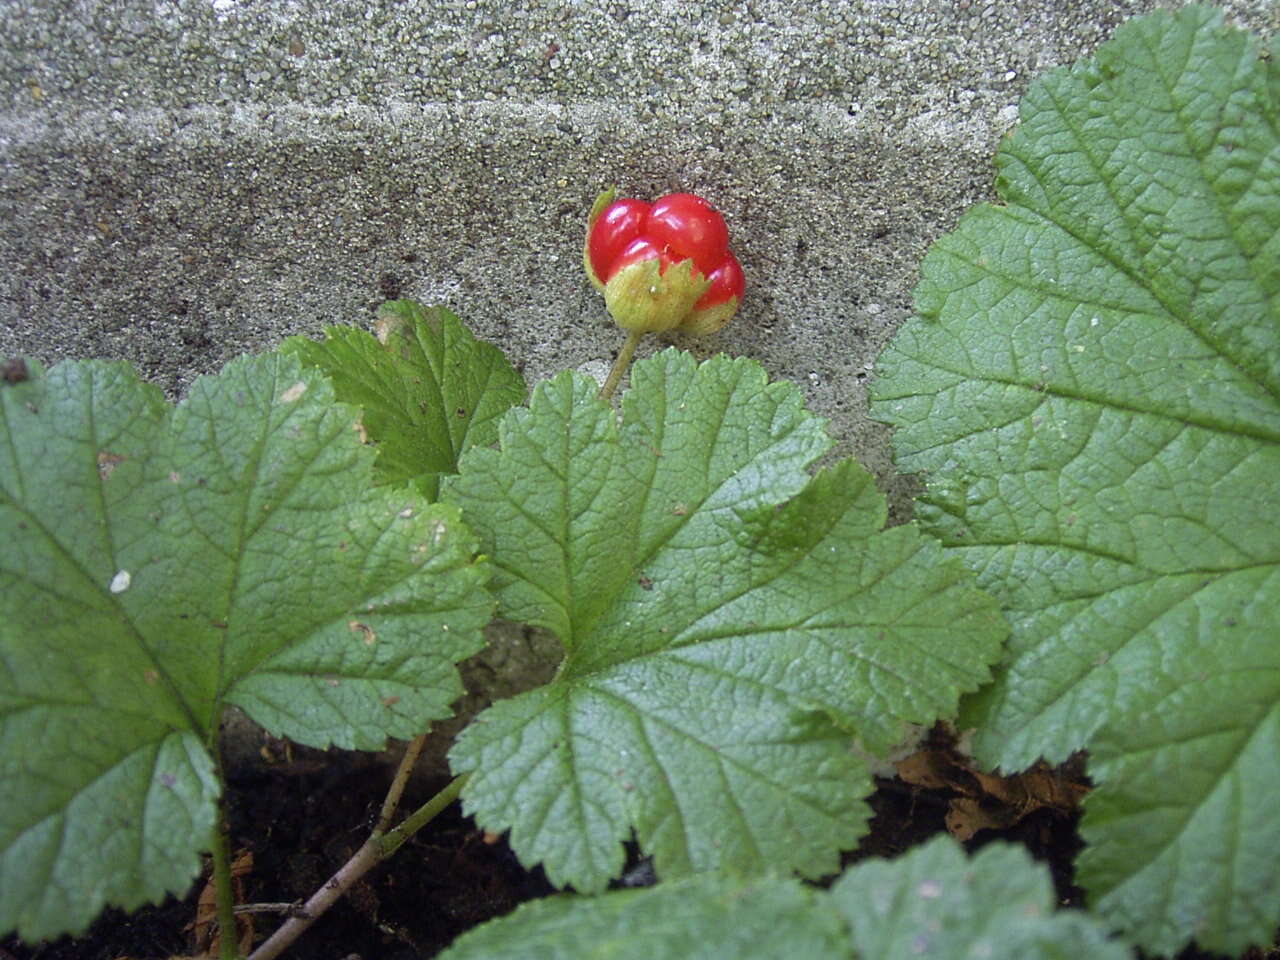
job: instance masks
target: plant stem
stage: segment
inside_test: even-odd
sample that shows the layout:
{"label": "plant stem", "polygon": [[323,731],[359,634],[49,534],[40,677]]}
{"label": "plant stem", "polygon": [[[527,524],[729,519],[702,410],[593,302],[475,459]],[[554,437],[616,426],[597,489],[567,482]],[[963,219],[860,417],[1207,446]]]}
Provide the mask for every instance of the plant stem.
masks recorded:
{"label": "plant stem", "polygon": [[630,364],[636,349],[644,333],[637,331],[630,331],[599,394],[602,399],[609,399],[612,395]]}
{"label": "plant stem", "polygon": [[380,839],[382,857],[388,857],[415,833],[436,816],[457,797],[467,781],[469,774],[463,774],[457,777],[426,803],[411,814],[394,830],[389,832]]}
{"label": "plant stem", "polygon": [[301,908],[296,902],[267,902],[265,903],[242,904],[235,907],[236,915],[263,913],[291,913]]}
{"label": "plant stem", "polygon": [[396,829],[384,835],[375,830],[360,848],[303,906],[299,913],[285,922],[274,934],[251,954],[249,960],[272,960],[289,946],[373,867],[388,857],[419,829],[424,826],[457,797],[467,778],[465,774],[455,779],[410,816]]}
{"label": "plant stem", "polygon": [[383,803],[378,823],[373,832],[374,837],[380,836],[388,830],[410,774],[426,742],[427,734],[423,733],[417,736],[408,744]]}
{"label": "plant stem", "polygon": [[211,842],[212,868],[216,900],[220,948],[219,953],[221,960],[239,960],[240,954],[238,945],[239,933],[235,917],[235,901],[227,840],[223,827],[222,811],[220,806],[218,820],[211,831]]}
{"label": "plant stem", "polygon": [[276,957],[288,947],[380,860],[378,840],[371,836],[357,851],[303,906],[300,912],[286,921],[262,944],[250,956],[250,960],[269,960]]}

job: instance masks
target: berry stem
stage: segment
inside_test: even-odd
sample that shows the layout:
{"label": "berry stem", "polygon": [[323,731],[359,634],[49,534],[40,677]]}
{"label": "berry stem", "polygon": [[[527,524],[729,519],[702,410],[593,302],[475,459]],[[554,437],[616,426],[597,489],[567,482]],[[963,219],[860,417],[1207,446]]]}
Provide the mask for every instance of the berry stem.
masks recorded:
{"label": "berry stem", "polygon": [[619,353],[599,394],[600,398],[607,400],[611,397],[629,366],[639,343],[644,334],[642,331],[630,331]]}

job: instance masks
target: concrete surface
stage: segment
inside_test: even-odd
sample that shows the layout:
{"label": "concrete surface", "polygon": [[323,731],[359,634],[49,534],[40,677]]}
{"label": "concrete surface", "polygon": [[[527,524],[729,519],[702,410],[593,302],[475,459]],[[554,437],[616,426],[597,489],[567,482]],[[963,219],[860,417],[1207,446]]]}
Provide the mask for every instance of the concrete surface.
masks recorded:
{"label": "concrete surface", "polygon": [[[214,0],[9,3],[0,14],[0,354],[126,358],[173,395],[233,356],[338,322],[367,323],[379,301],[399,295],[445,304],[506,350],[532,381],[569,366],[601,372],[622,340],[582,276],[579,251],[585,215],[599,187],[616,181],[624,195],[653,196],[676,188],[701,192],[724,210],[750,285],[742,314],[723,332],[688,348],[754,356],[775,376],[798,380],[841,444],[874,470],[903,514],[910,483],[892,477],[886,430],[865,420],[865,386],[875,355],[907,313],[920,257],[969,205],[989,196],[993,151],[1016,119],[1017,99],[1035,74],[1092,51],[1124,18],[1155,7],[1153,2],[1097,0],[783,2],[478,2],[321,3]],[[1280,6],[1270,0],[1228,3],[1228,16],[1266,36],[1280,27]]]}

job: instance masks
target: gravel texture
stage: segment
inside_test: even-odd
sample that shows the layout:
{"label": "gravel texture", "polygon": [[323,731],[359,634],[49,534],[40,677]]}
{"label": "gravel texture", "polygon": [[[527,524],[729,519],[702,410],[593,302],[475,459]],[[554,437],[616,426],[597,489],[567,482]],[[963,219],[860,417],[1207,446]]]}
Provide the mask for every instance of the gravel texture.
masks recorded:
{"label": "gravel texture", "polygon": [[[570,365],[600,373],[622,340],[581,274],[580,247],[585,215],[599,187],[616,181],[624,195],[653,196],[676,188],[701,192],[724,210],[750,285],[742,314],[715,338],[682,344],[702,356],[722,350],[757,357],[774,376],[799,380],[814,408],[831,419],[840,452],[859,455],[889,489],[898,517],[905,514],[911,481],[892,477],[886,429],[866,419],[865,387],[877,352],[909,312],[917,266],[927,247],[973,203],[990,197],[993,152],[1016,120],[1016,101],[1035,74],[1090,52],[1126,17],[1153,8],[1153,2],[1094,0],[854,2],[644,3],[312,3],[252,0],[0,4],[0,355],[126,359],[173,395],[235,355],[340,322],[366,323],[381,300],[401,295],[445,304],[506,350],[532,381]],[[1268,0],[1227,4],[1230,18],[1265,35],[1280,27],[1280,6]]]}

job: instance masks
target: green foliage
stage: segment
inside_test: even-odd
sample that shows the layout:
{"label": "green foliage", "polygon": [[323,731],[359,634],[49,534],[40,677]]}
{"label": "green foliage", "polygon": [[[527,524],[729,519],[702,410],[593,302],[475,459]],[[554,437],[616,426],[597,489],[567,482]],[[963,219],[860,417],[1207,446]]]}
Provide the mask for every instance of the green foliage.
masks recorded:
{"label": "green foliage", "polygon": [[945,960],[981,957],[993,960],[1124,960],[1131,955],[1123,945],[1108,940],[1104,928],[1081,912],[1054,913],[1055,896],[1049,875],[1019,848],[994,843],[970,860],[950,838],[940,837],[895,861],[866,861],[849,869],[828,893],[807,888],[790,878],[770,876],[750,880],[703,873],[640,891],[616,892],[597,897],[560,896],[528,904],[459,938],[441,960],[503,960],[509,958],[629,960],[654,957],[731,958],[763,960],[786,956],[838,960],[854,955],[877,960],[909,960],[923,956]]}
{"label": "green foliage", "polygon": [[917,516],[1001,598],[1014,624],[1010,650],[995,682],[968,710],[980,758],[1008,769],[1024,768],[1042,753],[1054,762],[1087,745],[1098,789],[1088,801],[1080,875],[1098,911],[1155,952],[1174,952],[1193,937],[1210,949],[1232,952],[1270,938],[1280,920],[1280,826],[1269,804],[1280,785],[1280,530],[1276,494],[1280,452],[1280,58],[1262,59],[1248,35],[1221,27],[1220,14],[1195,7],[1130,21],[1090,60],[1037,81],[1021,104],[1022,125],[997,156],[999,205],[975,208],[927,256],[913,319],[881,358],[873,411],[894,424],[900,466],[928,475]]}
{"label": "green foliage", "polygon": [[458,457],[473,446],[487,446],[497,441],[497,418],[526,397],[526,385],[497,347],[475,339],[456,316],[442,307],[425,308],[410,300],[386,302],[378,313],[377,338],[355,327],[328,327],[323,343],[296,336],[286,341],[281,348],[330,376],[337,399],[362,408],[362,423],[370,441],[377,445],[376,483],[393,485],[411,483],[431,500],[437,499],[440,476],[456,472]]}
{"label": "green foliage", "polygon": [[454,663],[477,650],[492,607],[471,538],[454,507],[428,505],[415,493],[369,488],[372,453],[358,441],[355,410],[334,403],[328,382],[290,358],[237,359],[218,376],[200,379],[176,410],[124,367],[96,362],[66,363],[0,390],[0,582],[0,926],[34,939],[83,928],[106,902],[131,908],[187,887],[214,825],[219,788],[213,746],[223,708],[234,703],[274,733],[310,745],[370,749],[416,733],[447,713],[462,689]]}
{"label": "green foliage", "polygon": [[521,905],[514,913],[482,925],[461,937],[441,956],[441,960],[646,960],[659,957],[701,960],[800,957],[810,960],[842,960],[848,956],[847,938],[838,914],[824,902],[824,896],[791,878],[771,875],[750,879],[715,873],[705,873],[640,890],[620,891],[594,897],[560,895]]}
{"label": "green foliage", "polygon": [[831,898],[848,922],[857,956],[882,960],[910,960],[919,956],[967,958],[1031,958],[1123,960],[1131,955],[1127,948],[1109,940],[1101,923],[1076,911],[1055,913],[1056,898],[1052,881],[1045,868],[1034,864],[1023,848],[997,843],[986,846],[970,860],[951,839],[940,836],[895,861],[865,861],[849,871],[832,887]]}
{"label": "green foliage", "polygon": [[445,500],[459,504],[492,560],[501,614],[555,630],[566,656],[551,684],[486,710],[458,739],[450,756],[455,770],[473,772],[463,794],[466,808],[490,831],[511,830],[511,844],[526,863],[541,862],[554,883],[597,892],[622,869],[625,841],[633,829],[664,877],[713,868],[795,868],[816,876],[836,869],[836,854],[863,833],[871,778],[849,747],[853,737],[877,753],[896,744],[907,722],[927,724],[954,711],[959,693],[982,683],[1007,629],[987,597],[911,526],[884,531],[885,504],[864,470],[848,461],[812,478],[805,470],[831,443],[791,383],[768,383],[758,363],[720,357],[697,366],[688,355],[671,349],[636,365],[620,422],[590,380],[567,373],[537,387],[529,408],[512,411],[500,424],[501,450],[472,449],[445,490]]}
{"label": "green foliage", "polygon": [[[554,631],[565,653],[552,682],[484,711],[452,747],[467,809],[559,884],[597,893],[621,870],[626,839],[652,854],[663,883],[650,890],[547,898],[463,936],[449,958],[601,956],[1125,957],[1103,923],[1164,954],[1189,942],[1236,953],[1280,925],[1280,828],[1267,803],[1280,785],[1280,531],[1275,494],[1280,442],[1280,44],[1268,61],[1210,11],[1192,7],[1129,22],[1093,59],[1038,80],[1022,103],[1022,124],[998,155],[1000,205],[975,208],[925,259],[914,317],[881,358],[873,410],[895,425],[900,464],[927,476],[916,525],[885,530],[884,500],[855,462],[809,472],[832,444],[793,384],[770,383],[755,362],[664,352],[637,365],[619,415],[585,378],[567,373],[539,386],[523,407],[524,386],[497,349],[475,341],[453,315],[401,300],[384,308],[376,338],[345,327],[200,380],[176,409],[120,365],[70,362],[0,389],[0,929],[34,939],[83,928],[105,903],[131,908],[187,886],[218,817],[217,727],[227,705],[302,743],[368,749],[421,732],[462,691],[454,663],[475,651],[494,603],[483,587],[491,573],[500,614]],[[970,859],[940,838],[893,862],[863,862],[822,893],[785,874],[826,875],[866,828],[867,756],[884,756],[912,725],[954,717],[961,704],[981,760],[1010,770],[1087,747],[1097,788],[1087,800],[1080,871],[1094,914],[1054,913],[1050,880],[1019,851],[994,844]],[[990,594],[1014,621],[1011,642],[987,687],[1007,629]]]}
{"label": "green foliage", "polygon": [[[106,902],[130,908],[184,888],[215,823],[220,784],[213,752],[223,707],[235,703],[272,732],[311,745],[370,749],[419,732],[461,692],[453,663],[476,650],[492,604],[482,587],[490,567],[472,560],[478,545],[491,554],[503,613],[556,629],[568,654],[552,684],[486,711],[455,746],[454,763],[473,774],[466,801],[492,829],[514,824],[516,849],[561,882],[598,890],[621,869],[621,842],[634,827],[668,876],[715,866],[824,873],[864,829],[870,778],[851,744],[882,752],[897,743],[905,726],[953,714],[960,694],[984,681],[1007,627],[970,575],[911,527],[884,531],[884,504],[865,471],[850,461],[811,477],[807,469],[832,443],[791,384],[769,384],[757,363],[718,358],[700,366],[674,350],[637,366],[620,422],[589,380],[565,374],[486,434],[486,423],[516,392],[508,366],[445,315],[398,303],[385,347],[360,332],[335,329],[323,345],[293,340],[280,354],[241,359],[197,385],[175,410],[122,366],[72,362],[3,389],[0,532],[16,545],[5,563],[0,649],[6,668],[0,692],[0,923],[31,939],[82,928]],[[404,484],[429,488],[467,446],[446,504],[430,506]],[[450,434],[436,407],[467,403],[475,421]],[[347,396],[368,401],[375,415],[337,402],[331,381],[290,354],[322,366]],[[460,525],[459,505],[474,515],[481,544]],[[428,446],[431,471],[405,469]],[[501,450],[476,445],[500,434]]]}

